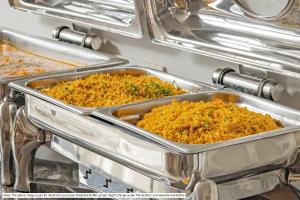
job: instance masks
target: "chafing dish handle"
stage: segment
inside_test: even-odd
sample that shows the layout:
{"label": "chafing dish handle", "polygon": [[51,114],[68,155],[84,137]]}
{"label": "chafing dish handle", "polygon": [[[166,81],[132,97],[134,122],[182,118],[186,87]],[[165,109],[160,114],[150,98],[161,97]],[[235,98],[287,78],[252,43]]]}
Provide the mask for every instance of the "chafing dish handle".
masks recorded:
{"label": "chafing dish handle", "polygon": [[84,33],[77,31],[75,31],[66,26],[59,26],[61,27],[57,27],[52,33],[53,38],[58,40],[61,41],[69,43],[78,45],[84,47],[89,48],[93,50],[99,50],[101,47],[102,43],[102,39],[96,35],[88,33]]}
{"label": "chafing dish handle", "polygon": [[19,192],[30,192],[30,179],[33,179],[33,162],[36,150],[43,144],[45,143],[45,132],[41,130],[34,126],[29,120],[25,111],[24,107],[21,107],[17,112],[15,119],[15,122],[13,128],[13,132],[11,140],[12,145],[12,149],[15,167],[15,171],[16,175],[15,180],[14,189]]}
{"label": "chafing dish handle", "polygon": [[280,98],[284,89],[283,86],[272,79],[268,78],[260,78],[254,77],[236,72],[236,71],[230,68],[219,68],[214,72],[212,77],[213,83],[217,85],[221,85],[227,88],[246,93],[261,97],[275,101],[278,101]]}
{"label": "chafing dish handle", "polygon": [[11,98],[7,97],[6,96],[0,106],[0,122],[0,131],[1,131],[0,135],[1,135],[0,139],[1,159],[2,157],[1,166],[1,181],[2,185],[7,186],[12,186],[14,180],[13,163],[11,142],[12,130],[13,122],[17,111],[17,107],[16,105]]}
{"label": "chafing dish handle", "polygon": [[287,178],[286,178],[287,180],[286,181],[289,187],[296,193],[300,200],[300,163],[298,163],[288,168],[288,170],[286,174]]}
{"label": "chafing dish handle", "polygon": [[218,189],[216,183],[213,181],[208,180],[204,180],[199,182],[195,185],[192,199],[195,200],[218,200],[219,198],[218,193]]}

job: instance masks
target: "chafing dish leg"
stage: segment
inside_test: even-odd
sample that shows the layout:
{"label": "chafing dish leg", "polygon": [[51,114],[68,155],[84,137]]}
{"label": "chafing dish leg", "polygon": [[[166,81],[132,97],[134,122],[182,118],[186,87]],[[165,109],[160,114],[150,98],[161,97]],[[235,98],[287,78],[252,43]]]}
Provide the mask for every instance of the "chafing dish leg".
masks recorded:
{"label": "chafing dish leg", "polygon": [[195,200],[217,200],[219,199],[218,195],[218,191],[216,183],[212,181],[208,180],[204,181],[201,181],[196,184],[194,190],[192,199]]}
{"label": "chafing dish leg", "polygon": [[15,116],[17,110],[17,106],[8,98],[6,97],[0,106],[0,127],[1,135],[0,139],[1,159],[2,157],[1,166],[1,184],[4,186],[12,186],[14,181],[13,162],[11,143],[12,127]]}
{"label": "chafing dish leg", "polygon": [[24,107],[21,107],[17,112],[13,129],[12,142],[12,146],[15,168],[16,178],[14,188],[16,191],[25,192],[30,192],[30,184],[29,180],[33,178],[33,161],[35,153],[37,149],[41,144],[45,143],[45,133],[36,127],[28,120]]}

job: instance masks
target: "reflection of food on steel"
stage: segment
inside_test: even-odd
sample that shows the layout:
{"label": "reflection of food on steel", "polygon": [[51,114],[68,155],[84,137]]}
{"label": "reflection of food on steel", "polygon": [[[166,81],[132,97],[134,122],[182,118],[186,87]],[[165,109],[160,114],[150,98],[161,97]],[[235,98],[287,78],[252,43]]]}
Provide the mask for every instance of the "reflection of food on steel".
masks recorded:
{"label": "reflection of food on steel", "polygon": [[69,64],[65,63],[36,55],[19,49],[11,45],[7,44],[0,44],[0,77],[19,77],[48,72],[57,71],[61,70],[74,68],[76,66]]}
{"label": "reflection of food on steel", "polygon": [[174,101],[170,104],[154,108],[150,112],[145,114],[137,124],[137,126],[165,138],[176,142],[190,144],[204,144],[213,143],[260,133],[277,129],[283,127],[280,122],[274,119],[269,114],[263,115],[263,114],[250,111],[246,108],[239,107],[233,103],[226,103],[219,99],[208,102],[191,102],[187,101],[179,102]]}
{"label": "reflection of food on steel", "polygon": [[127,74],[117,74],[101,73],[99,74],[93,74],[85,78],[61,82],[51,87],[42,89],[41,92],[69,104],[84,107],[107,107],[132,103],[152,99],[162,98],[163,97],[186,93],[184,90],[176,87],[171,83],[165,82],[156,77],[147,75],[140,75],[136,76]]}
{"label": "reflection of food on steel", "polygon": [[174,0],[174,4],[177,8],[184,9],[186,8],[187,1],[185,0]]}

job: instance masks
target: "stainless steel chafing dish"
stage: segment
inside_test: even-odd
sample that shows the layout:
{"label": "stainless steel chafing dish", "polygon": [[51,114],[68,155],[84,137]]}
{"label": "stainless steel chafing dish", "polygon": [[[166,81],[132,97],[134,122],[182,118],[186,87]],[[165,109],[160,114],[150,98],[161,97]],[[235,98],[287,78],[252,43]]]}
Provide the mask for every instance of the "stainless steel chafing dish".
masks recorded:
{"label": "stainless steel chafing dish", "polygon": [[[180,49],[237,63],[239,71],[226,68],[217,70],[213,75],[213,86],[189,80],[158,71],[136,66],[125,66],[81,72],[76,71],[65,73],[48,75],[15,81],[9,84],[12,90],[11,99],[20,94],[24,94],[26,104],[18,110],[14,122],[5,123],[8,131],[13,126],[12,136],[11,140],[16,174],[14,189],[18,191],[29,192],[32,179],[32,163],[35,150],[48,141],[52,149],[77,163],[79,167],[79,182],[97,191],[112,192],[179,192],[187,194],[188,199],[230,200],[243,198],[267,192],[281,185],[292,185],[299,182],[298,173],[294,174],[295,164],[299,164],[300,132],[300,112],[284,105],[300,108],[295,101],[286,100],[299,98],[297,86],[300,71],[298,66],[299,60],[299,0],[283,0],[275,4],[270,1],[230,0],[164,0],[126,1],[120,0],[98,1],[64,0],[60,1],[32,0],[9,0],[10,4],[13,8],[63,19],[73,24],[74,31],[63,26],[56,29],[53,34],[54,38],[71,43],[92,47],[89,37],[102,31],[108,31],[145,40],[149,37],[142,37],[144,33],[148,33],[153,43]],[[214,98],[218,98],[235,103],[239,106],[247,106],[250,110],[269,114],[283,123],[286,127],[274,131],[207,145],[189,145],[175,143],[136,127],[132,121],[139,119],[140,115],[157,106],[167,104],[174,100],[208,101]],[[83,108],[69,105],[38,92],[38,90],[64,80],[71,80],[91,74],[104,72],[117,73],[144,73],[156,76],[166,81],[176,81],[177,85],[192,93],[109,108]],[[9,164],[2,173],[12,181],[12,168]],[[83,54],[78,53],[78,57],[91,56],[94,52],[90,51]],[[12,106],[6,106],[12,117],[16,109]],[[61,55],[60,49],[55,49],[48,55]],[[33,42],[29,48],[38,48],[37,43]],[[262,98],[279,102],[277,104]]]}
{"label": "stainless steel chafing dish", "polygon": [[[32,80],[21,80],[10,84],[13,89],[21,92],[25,94],[26,110],[29,119],[45,130],[48,130],[52,133],[57,133],[74,141],[80,141],[84,142],[81,137],[93,134],[94,133],[82,134],[78,135],[78,131],[91,127],[91,123],[88,127],[84,127],[79,123],[83,120],[91,120],[92,123],[96,122],[94,125],[98,126],[97,121],[99,122],[99,126],[93,130],[98,131],[102,130],[110,135],[111,129],[114,133],[114,128],[106,128],[107,124],[101,121],[92,118],[92,112],[97,110],[100,108],[84,108],[68,105],[39,92],[39,89],[50,86],[61,81],[85,77],[91,74],[98,73],[127,74],[146,74],[154,76],[168,82],[173,83],[177,86],[190,92],[198,92],[204,90],[213,90],[214,88],[205,84],[195,82],[184,79],[159,71],[136,66],[121,66],[119,67],[107,68],[103,69],[88,71],[77,73],[69,73],[40,77],[38,77]],[[117,148],[115,145],[118,140],[117,140],[111,145],[105,145],[111,149]],[[65,119],[70,123],[74,122],[74,125],[70,125],[65,126],[66,124]],[[24,185],[17,189],[22,190],[26,189]],[[98,138],[102,138],[97,136],[96,138],[91,139],[95,141]],[[122,155],[115,155],[123,159]],[[37,116],[41,114],[44,117]],[[113,136],[112,140],[116,140]],[[24,175],[20,175],[21,179]],[[78,125],[82,127],[79,129]],[[159,173],[163,175],[163,172]],[[97,148],[98,150],[102,148]]]}
{"label": "stainless steel chafing dish", "polygon": [[96,69],[101,67],[110,66],[126,63],[126,60],[120,59],[112,56],[64,43],[31,35],[23,34],[19,32],[3,28],[0,28],[0,43],[12,45],[21,50],[33,53],[38,57],[39,56],[72,64],[72,67],[60,69],[57,65],[57,70],[49,72],[44,72],[44,73],[12,77],[0,76],[0,102],[1,100],[0,111],[1,120],[0,122],[2,163],[1,161],[2,184],[7,185],[12,185],[12,177],[6,176],[6,172],[11,170],[11,151],[10,138],[12,123],[18,106],[14,103],[15,99],[11,97],[9,93],[8,83],[12,81],[23,79],[36,77],[48,74],[55,74],[68,71],[71,72]]}
{"label": "stainless steel chafing dish", "polygon": [[[94,164],[87,164],[81,161],[88,155],[85,149],[95,152],[123,165],[132,168],[145,176],[150,176],[151,180],[156,180],[170,191],[173,188],[187,193],[193,191],[198,182],[209,180],[214,184],[227,182],[231,180],[275,170],[294,164],[297,160],[298,143],[300,124],[300,112],[280,105],[245,94],[227,91],[215,91],[216,89],[203,84],[187,81],[165,73],[145,68],[128,66],[130,67],[118,67],[71,74],[64,74],[40,77],[30,80],[22,80],[9,84],[14,90],[23,92],[25,96],[25,109],[29,120],[42,129],[50,132],[75,144],[69,151],[60,145],[54,144],[59,142],[53,142],[54,148],[61,153],[64,148],[65,155],[87,167]],[[282,129],[265,133],[209,145],[187,145],[174,143],[137,128],[119,119],[116,113],[123,113],[121,117],[132,119],[154,107],[169,103],[174,99],[195,101],[200,100],[208,101],[213,98],[218,98],[228,101],[232,101],[240,106],[246,106],[251,110],[270,114],[275,118],[281,121],[286,127]],[[178,86],[195,93],[144,102],[130,105],[118,106],[110,108],[92,108],[86,109],[65,104],[39,92],[38,89],[50,86],[63,80],[70,80],[86,76],[92,73],[145,73],[159,77],[170,82],[175,81]],[[25,171],[20,171],[17,177],[17,190],[26,190],[26,185],[23,185]],[[135,185],[136,190],[154,192],[160,191],[143,184]],[[18,138],[21,131],[17,129],[13,141],[16,146],[15,151],[20,151]],[[23,166],[19,156],[16,160],[17,166]],[[111,172],[107,172],[109,176],[119,179]],[[96,157],[95,162],[103,159]],[[228,153],[232,156],[227,157]]]}

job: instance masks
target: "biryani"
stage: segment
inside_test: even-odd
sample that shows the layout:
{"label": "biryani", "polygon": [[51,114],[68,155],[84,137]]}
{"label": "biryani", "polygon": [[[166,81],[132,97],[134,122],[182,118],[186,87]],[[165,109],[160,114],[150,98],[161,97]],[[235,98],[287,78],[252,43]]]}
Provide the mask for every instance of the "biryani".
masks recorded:
{"label": "biryani", "polygon": [[101,73],[99,74],[92,74],[85,78],[61,82],[49,88],[42,89],[41,92],[54,98],[62,101],[66,103],[82,107],[107,107],[126,104],[136,102],[152,99],[161,98],[167,96],[176,95],[185,93],[187,92],[175,86],[174,84],[165,82],[153,76],[145,75],[140,75],[138,76],[126,74],[117,74]]}
{"label": "biryani", "polygon": [[218,142],[246,136],[273,130],[283,127],[280,122],[274,119],[268,114],[264,115],[260,113],[253,112],[244,107],[239,107],[232,103],[226,103],[219,99],[208,102],[192,102],[186,101],[180,102],[174,101],[170,104],[158,107],[145,114],[140,121],[138,121],[137,126],[165,138],[179,143],[192,144],[205,144]]}

